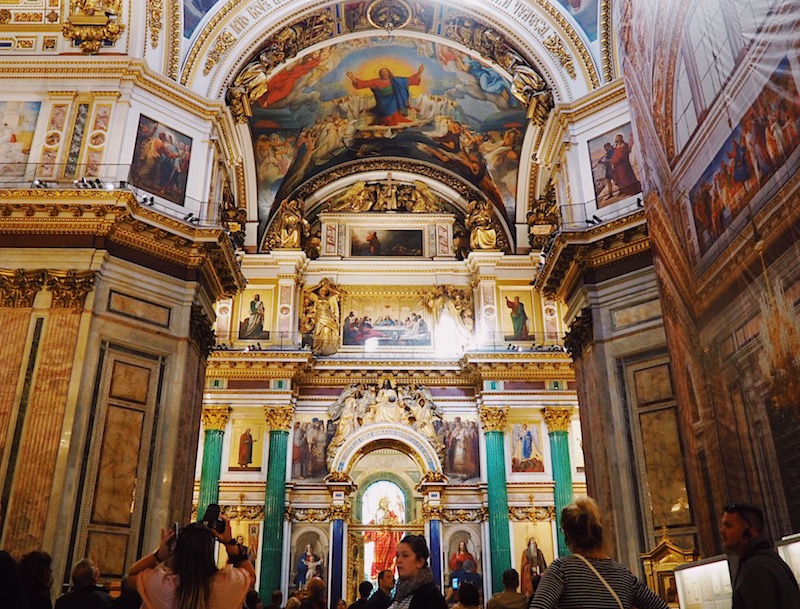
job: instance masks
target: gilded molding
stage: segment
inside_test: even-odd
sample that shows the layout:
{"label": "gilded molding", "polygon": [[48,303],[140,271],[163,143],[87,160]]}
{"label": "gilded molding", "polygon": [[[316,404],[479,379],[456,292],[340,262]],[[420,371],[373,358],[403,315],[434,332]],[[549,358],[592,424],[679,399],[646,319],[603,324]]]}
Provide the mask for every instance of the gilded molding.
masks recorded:
{"label": "gilded molding", "polygon": [[592,310],[589,306],[582,309],[580,316],[576,316],[564,338],[564,344],[573,360],[576,361],[582,357],[584,351],[594,340]]}
{"label": "gilded molding", "polygon": [[507,425],[508,407],[493,407],[481,406],[478,411],[484,432],[504,432]]}
{"label": "gilded molding", "polygon": [[350,485],[354,484],[352,479],[348,473],[343,471],[334,470],[329,473],[325,478],[325,483],[334,483]]}
{"label": "gilded molding", "polygon": [[183,10],[183,0],[167,0],[170,8],[170,18],[167,23],[169,40],[169,53],[167,70],[167,74],[170,79],[177,81],[179,76],[179,71],[181,51],[181,46],[183,38],[181,29]]}
{"label": "gilded molding", "polygon": [[216,342],[216,338],[212,328],[212,322],[205,313],[200,305],[194,303],[191,308],[189,337],[192,342],[198,349],[205,360]]}
{"label": "gilded molding", "polygon": [[569,432],[574,407],[568,406],[566,407],[547,407],[542,410],[544,420],[547,426],[549,433],[558,432]]}
{"label": "gilded molding", "polygon": [[471,523],[485,522],[488,518],[488,508],[484,506],[474,508],[468,508],[450,509],[446,508],[442,510],[442,520],[446,522]]}
{"label": "gilded molding", "polygon": [[214,67],[225,54],[233,47],[237,40],[231,33],[225,30],[215,39],[212,50],[208,54],[203,71],[204,76],[207,76]]}
{"label": "gilded molding", "polygon": [[333,520],[342,520],[348,523],[351,521],[352,507],[348,502],[343,504],[335,504],[330,507],[329,511],[330,519]]}
{"label": "gilded molding", "polygon": [[330,523],[332,509],[326,507],[320,508],[295,508],[290,505],[286,507],[284,516],[285,520],[292,522],[304,522],[311,523],[315,522],[324,523]]}
{"label": "gilded molding", "polygon": [[28,308],[32,307],[37,293],[42,289],[46,276],[46,272],[42,270],[26,271],[22,269],[10,270],[0,269],[0,307],[11,307]]}
{"label": "gilded molding", "polygon": [[150,39],[152,49],[157,49],[162,29],[163,12],[162,9],[162,0],[147,0],[147,22],[150,32]]}
{"label": "gilded molding", "polygon": [[555,33],[543,40],[543,45],[550,53],[554,58],[558,59],[561,65],[567,72],[572,79],[576,79],[576,72],[572,56],[567,50],[562,39]]}
{"label": "gilded molding", "polygon": [[555,520],[555,508],[552,506],[509,506],[509,520],[518,522],[522,521],[539,522]]}
{"label": "gilded molding", "polygon": [[202,411],[202,421],[204,429],[207,430],[224,431],[230,416],[232,409],[230,406],[205,406]]}
{"label": "gilded molding", "polygon": [[95,279],[95,271],[77,271],[70,270],[65,272],[55,271],[47,271],[46,289],[53,293],[51,308],[83,308],[86,297],[93,287]]}
{"label": "gilded molding", "polygon": [[445,514],[444,508],[438,505],[432,505],[425,502],[422,507],[422,513],[424,521],[437,520],[441,521],[445,519]]}
{"label": "gilded molding", "polygon": [[600,11],[600,41],[603,76],[604,82],[610,82],[614,77],[614,63],[613,59],[614,39],[614,33],[612,27],[612,13],[611,0],[601,0]]}
{"label": "gilded molding", "polygon": [[289,406],[277,407],[265,406],[264,411],[267,424],[270,426],[272,431],[290,431],[294,415],[294,406]]}
{"label": "gilded molding", "polygon": [[[263,504],[255,505],[245,505],[241,504],[235,505],[226,505],[224,504],[219,507],[222,514],[232,520],[240,521],[244,520],[251,521],[263,521],[264,517],[264,508]],[[196,505],[194,509],[196,510]]]}
{"label": "gilded molding", "polygon": [[80,42],[80,48],[84,54],[97,54],[105,43],[113,44],[119,39],[126,28],[126,26],[118,21],[122,13],[122,0],[104,0],[98,5],[96,0],[70,0],[70,13],[62,28],[62,34],[66,39]]}

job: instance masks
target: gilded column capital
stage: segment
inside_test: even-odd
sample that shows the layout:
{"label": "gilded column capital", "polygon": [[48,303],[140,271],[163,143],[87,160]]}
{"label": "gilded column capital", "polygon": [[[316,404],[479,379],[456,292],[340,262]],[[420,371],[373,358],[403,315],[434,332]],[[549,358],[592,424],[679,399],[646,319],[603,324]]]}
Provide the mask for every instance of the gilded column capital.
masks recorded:
{"label": "gilded column capital", "polygon": [[204,358],[207,358],[216,341],[211,321],[205,313],[200,305],[194,304],[191,307],[190,320],[190,339],[197,347]]}
{"label": "gilded column capital", "polygon": [[508,413],[508,407],[488,407],[484,406],[479,409],[479,415],[485,432],[496,431],[505,431]]}
{"label": "gilded column capital", "polygon": [[202,415],[202,419],[203,427],[207,430],[212,430],[223,431],[227,424],[232,408],[229,406],[207,406],[203,408]]}
{"label": "gilded column capital", "polygon": [[275,430],[284,431],[290,431],[294,415],[294,410],[293,406],[274,407],[269,406],[265,406],[264,409],[266,421],[273,431]]}
{"label": "gilded column capital", "polygon": [[352,508],[349,503],[346,502],[342,504],[335,504],[330,507],[330,520],[342,520],[349,523],[351,518]]}
{"label": "gilded column capital", "polygon": [[548,407],[543,409],[543,417],[550,433],[558,431],[568,432],[571,421],[573,411],[573,407],[569,406],[565,407]]}
{"label": "gilded column capital", "polygon": [[83,308],[86,297],[93,287],[95,279],[95,271],[78,271],[70,270],[65,272],[59,271],[47,271],[46,289],[53,294],[51,308]]}
{"label": "gilded column capital", "polygon": [[440,521],[445,519],[444,508],[440,505],[433,505],[428,503],[424,503],[422,507],[422,511],[423,517],[425,521],[436,520],[440,520]]}
{"label": "gilded column capital", "polygon": [[44,270],[26,271],[20,269],[14,270],[0,270],[0,307],[14,307],[27,308],[32,307],[36,295],[43,285],[46,275]]}

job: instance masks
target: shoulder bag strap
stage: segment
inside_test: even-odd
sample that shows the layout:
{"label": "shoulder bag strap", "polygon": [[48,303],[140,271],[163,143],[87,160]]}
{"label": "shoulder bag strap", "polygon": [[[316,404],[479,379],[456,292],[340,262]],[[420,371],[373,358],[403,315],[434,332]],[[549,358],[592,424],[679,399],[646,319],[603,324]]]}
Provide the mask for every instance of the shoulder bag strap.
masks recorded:
{"label": "shoulder bag strap", "polygon": [[583,556],[579,554],[574,555],[581,560],[587,565],[600,581],[607,589],[613,597],[621,609],[624,609],[624,605],[617,594],[606,580],[602,576],[591,563]]}

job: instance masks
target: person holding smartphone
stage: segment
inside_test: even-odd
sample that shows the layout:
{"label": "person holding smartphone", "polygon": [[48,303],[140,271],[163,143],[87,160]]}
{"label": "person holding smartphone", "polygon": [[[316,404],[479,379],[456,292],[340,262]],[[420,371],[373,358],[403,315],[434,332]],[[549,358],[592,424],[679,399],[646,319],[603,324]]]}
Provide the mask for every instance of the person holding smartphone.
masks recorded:
{"label": "person holding smartphone", "polygon": [[[162,531],[160,544],[156,551],[143,557],[132,566],[129,572],[129,580],[137,589],[142,598],[142,609],[195,609],[199,607],[218,609],[243,606],[246,594],[255,583],[255,571],[248,558],[247,548],[232,540],[230,523],[226,517],[219,516],[224,525],[223,532],[199,523],[193,523],[181,529],[176,541],[175,530]],[[228,565],[222,569],[217,569],[215,561],[215,539],[224,545],[228,553]]]}

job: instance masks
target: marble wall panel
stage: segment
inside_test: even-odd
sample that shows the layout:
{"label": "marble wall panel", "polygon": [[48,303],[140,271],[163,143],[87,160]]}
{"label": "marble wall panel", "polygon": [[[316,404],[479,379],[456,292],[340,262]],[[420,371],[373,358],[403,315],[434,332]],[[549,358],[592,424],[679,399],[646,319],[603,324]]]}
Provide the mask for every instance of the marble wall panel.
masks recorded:
{"label": "marble wall panel", "polygon": [[[127,526],[131,525],[131,503],[134,497],[143,429],[144,412],[122,407],[110,405],[107,412],[95,490],[92,517],[93,523],[100,523]],[[116,368],[123,364],[116,362]],[[148,385],[144,385],[145,393]]]}
{"label": "marble wall panel", "polygon": [[637,325],[652,320],[660,318],[662,313],[659,299],[652,300],[629,307],[612,310],[611,315],[614,329],[618,330]]}
{"label": "marble wall panel", "polygon": [[170,326],[171,313],[171,309],[148,301],[130,296],[111,290],[109,294],[109,298],[107,307],[109,311],[127,317],[133,318],[147,323],[166,328]]}
{"label": "marble wall panel", "polygon": [[0,431],[0,455],[4,454],[6,437],[5,431],[9,429],[19,379],[19,375],[23,373],[21,369],[23,356],[28,352],[28,347],[25,343],[28,331],[28,324],[32,310],[25,308],[5,308],[0,308],[0,325],[3,329],[3,339],[0,343],[0,360],[3,364],[0,368]]}
{"label": "marble wall panel", "polygon": [[142,404],[146,403],[149,384],[150,373],[149,369],[124,362],[116,361],[113,365],[111,377],[111,382],[109,394],[111,398],[124,400],[138,404]]}
{"label": "marble wall panel", "polygon": [[661,365],[636,371],[634,374],[634,379],[637,402],[640,406],[667,400],[673,398],[674,394],[671,381],[669,367],[667,364]]}
{"label": "marble wall panel", "polygon": [[88,534],[87,556],[93,560],[100,570],[101,578],[110,577],[120,578],[126,573],[125,562],[125,557],[128,549],[129,537],[127,533],[120,533],[92,530]]}

